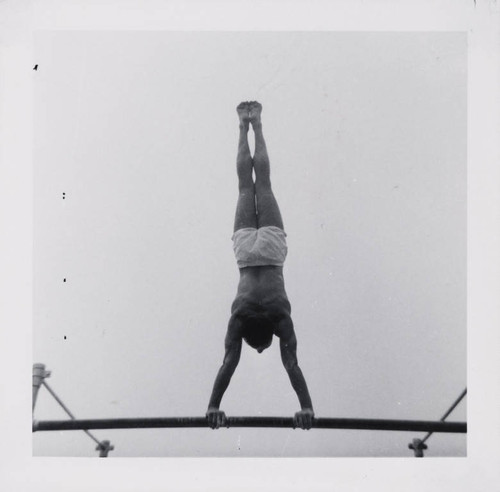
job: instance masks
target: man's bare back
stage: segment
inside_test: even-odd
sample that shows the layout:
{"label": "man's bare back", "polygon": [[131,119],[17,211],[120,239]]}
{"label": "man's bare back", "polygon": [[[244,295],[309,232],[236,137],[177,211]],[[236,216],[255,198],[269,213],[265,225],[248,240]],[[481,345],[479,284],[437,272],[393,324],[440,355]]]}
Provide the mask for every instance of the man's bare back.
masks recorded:
{"label": "man's bare back", "polygon": [[277,321],[291,314],[291,307],[284,287],[283,268],[274,266],[257,266],[240,269],[240,279],[236,297],[232,305],[231,314],[236,315],[241,317],[258,315],[267,316]]}
{"label": "man's bare back", "polygon": [[[240,271],[240,278],[236,297],[232,304],[231,313],[225,340],[225,356],[216,378],[207,411],[208,424],[214,429],[227,424],[226,416],[219,408],[222,397],[229,384],[240,357],[242,340],[260,353],[271,345],[274,335],[280,339],[280,349],[282,361],[301,405],[301,410],[295,414],[294,421],[297,426],[306,429],[311,429],[314,414],[307,386],[296,357],[296,339],[291,314],[291,307],[285,291],[283,273],[283,264],[286,257],[287,249],[281,214],[271,187],[269,161],[260,118],[262,107],[257,101],[239,104],[237,110],[240,121],[240,134],[238,148],[237,168],[239,184],[239,194],[233,236],[235,254]],[[250,123],[253,127],[256,142],[254,157],[251,157],[247,137]],[[255,183],[252,175],[255,170]]]}

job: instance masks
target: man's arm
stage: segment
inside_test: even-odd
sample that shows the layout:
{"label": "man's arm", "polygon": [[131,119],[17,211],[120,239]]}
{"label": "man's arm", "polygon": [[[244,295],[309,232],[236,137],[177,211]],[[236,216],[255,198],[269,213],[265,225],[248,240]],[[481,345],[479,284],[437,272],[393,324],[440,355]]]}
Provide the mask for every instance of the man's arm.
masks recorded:
{"label": "man's arm", "polygon": [[294,424],[303,429],[310,429],[312,425],[312,421],[314,414],[312,403],[304,376],[298,364],[296,352],[297,348],[297,342],[291,318],[287,317],[279,323],[279,327],[276,334],[280,339],[280,348],[282,361],[290,379],[290,381],[298,397],[301,407],[301,411],[296,413],[294,419]]}
{"label": "man's arm", "polygon": [[241,323],[235,318],[231,318],[225,340],[225,354],[223,363],[219,370],[215,380],[211,396],[206,414],[210,428],[217,428],[226,425],[226,418],[225,413],[219,410],[220,403],[225,392],[230,382],[232,376],[239,362],[241,351],[242,342],[241,327]]}

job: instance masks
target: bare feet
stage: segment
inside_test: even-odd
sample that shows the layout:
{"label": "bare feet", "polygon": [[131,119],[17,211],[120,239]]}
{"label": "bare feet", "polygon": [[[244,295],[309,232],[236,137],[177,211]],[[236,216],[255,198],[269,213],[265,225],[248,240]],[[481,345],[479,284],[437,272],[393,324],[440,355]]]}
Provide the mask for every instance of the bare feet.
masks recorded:
{"label": "bare feet", "polygon": [[255,101],[252,101],[248,103],[249,111],[249,117],[253,128],[254,128],[261,125],[261,118],[262,106],[259,102]]}
{"label": "bare feet", "polygon": [[240,123],[240,127],[244,128],[244,129],[248,130],[250,121],[249,108],[249,103],[247,102],[241,102],[237,107],[236,109],[239,117]]}

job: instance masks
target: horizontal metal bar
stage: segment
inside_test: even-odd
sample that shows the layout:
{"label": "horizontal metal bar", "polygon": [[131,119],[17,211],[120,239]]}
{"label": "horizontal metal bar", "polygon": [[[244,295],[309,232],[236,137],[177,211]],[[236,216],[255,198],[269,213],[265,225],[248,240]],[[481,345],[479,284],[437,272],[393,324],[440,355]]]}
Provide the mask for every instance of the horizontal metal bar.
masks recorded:
{"label": "horizontal metal bar", "polygon": [[[175,428],[182,427],[201,428],[208,427],[207,419],[203,417],[169,417],[165,418],[129,418],[107,419],[33,421],[33,432],[40,431],[106,429],[155,428]],[[449,433],[467,433],[467,422],[423,421],[417,420],[358,419],[352,418],[314,418],[312,427],[320,429],[347,429],[420,432],[427,431]],[[293,417],[228,417],[228,427],[255,427],[294,428]]]}

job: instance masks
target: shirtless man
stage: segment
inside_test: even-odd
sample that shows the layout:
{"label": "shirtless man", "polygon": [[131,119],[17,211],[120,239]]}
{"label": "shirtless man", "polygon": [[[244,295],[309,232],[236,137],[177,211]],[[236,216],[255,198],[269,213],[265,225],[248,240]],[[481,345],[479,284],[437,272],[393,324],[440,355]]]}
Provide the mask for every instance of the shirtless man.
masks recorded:
{"label": "shirtless man", "polygon": [[[216,377],[206,415],[211,429],[227,425],[225,413],[219,409],[221,400],[239,361],[243,339],[260,353],[271,345],[274,334],[280,339],[281,359],[300,402],[301,410],[294,415],[294,425],[303,429],[311,429],[314,414],[311,400],[305,380],[297,362],[296,350],[297,344],[291,317],[291,307],[284,288],[283,267],[287,249],[281,213],[271,188],[269,159],[262,131],[261,116],[262,105],[257,102],[243,102],[237,107],[240,123],[240,130],[237,161],[237,171],[239,183],[239,194],[234,225],[233,246],[240,273],[240,278],[236,297],[231,307],[231,315],[225,340],[225,354],[223,363]],[[255,152],[252,160],[247,137],[250,123],[255,135]],[[251,171],[255,170],[255,184]]]}

